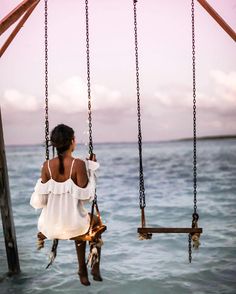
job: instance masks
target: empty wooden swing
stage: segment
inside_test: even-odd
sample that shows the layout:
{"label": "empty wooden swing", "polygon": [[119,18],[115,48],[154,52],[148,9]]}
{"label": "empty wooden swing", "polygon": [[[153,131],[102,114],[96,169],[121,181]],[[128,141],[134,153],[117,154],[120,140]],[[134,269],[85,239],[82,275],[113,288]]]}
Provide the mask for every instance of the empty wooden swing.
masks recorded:
{"label": "empty wooden swing", "polygon": [[136,74],[137,113],[138,121],[138,137],[139,159],[139,202],[141,213],[141,227],[138,228],[137,231],[141,240],[147,239],[151,239],[153,233],[188,233],[189,251],[189,261],[191,264],[192,258],[192,240],[193,242],[193,247],[198,248],[200,235],[203,231],[202,228],[198,228],[198,224],[199,216],[197,212],[197,174],[196,131],[196,98],[195,55],[195,31],[194,8],[194,0],[192,0],[191,5],[192,31],[192,62],[193,84],[193,197],[193,202],[194,202],[192,218],[192,224],[190,228],[168,227],[146,227],[145,212],[146,201],[145,200],[145,192],[144,177],[142,155],[142,143],[141,120],[140,93],[139,76],[138,42],[137,25],[137,10],[136,5],[138,0],[133,0],[134,10],[134,26],[135,48]]}

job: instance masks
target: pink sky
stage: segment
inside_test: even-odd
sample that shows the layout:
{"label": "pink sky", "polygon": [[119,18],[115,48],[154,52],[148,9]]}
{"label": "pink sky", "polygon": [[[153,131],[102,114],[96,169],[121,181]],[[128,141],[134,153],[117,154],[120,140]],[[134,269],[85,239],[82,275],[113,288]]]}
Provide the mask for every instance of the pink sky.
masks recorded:
{"label": "pink sky", "polygon": [[[164,140],[192,136],[192,105],[191,90],[192,86],[191,57],[191,8],[189,0],[138,0],[138,20],[142,114],[143,140]],[[137,137],[135,79],[134,48],[132,0],[90,0],[91,73],[93,105],[93,121],[95,141],[103,142],[124,141],[135,141]],[[39,4],[16,38],[0,60],[0,101],[4,122],[5,144],[41,143],[44,136],[44,17],[44,0]],[[50,126],[63,122],[69,124],[75,129],[79,142],[87,142],[86,102],[86,73],[84,0],[75,1],[49,0],[49,90]],[[213,135],[236,134],[236,60],[235,43],[217,24],[196,1],[196,50],[198,126],[198,135]],[[217,1],[208,1],[229,24],[236,30],[236,4],[235,0]],[[1,0],[0,9],[0,19],[4,16],[20,2],[15,0]],[[9,31],[1,36],[0,45],[4,42]]]}

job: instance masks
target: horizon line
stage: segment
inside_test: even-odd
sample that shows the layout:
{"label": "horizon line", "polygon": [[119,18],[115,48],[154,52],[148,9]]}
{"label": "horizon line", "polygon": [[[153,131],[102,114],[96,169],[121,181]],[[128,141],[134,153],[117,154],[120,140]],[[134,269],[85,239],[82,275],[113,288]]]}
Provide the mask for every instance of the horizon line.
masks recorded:
{"label": "horizon line", "polygon": [[[201,136],[197,137],[197,141],[200,140],[213,140],[222,139],[220,140],[227,139],[236,139],[236,134],[233,134],[229,135],[213,135]],[[150,140],[146,140],[141,143],[147,144],[145,143],[162,143],[187,141],[191,141],[194,139],[191,137],[188,137],[184,138],[171,139],[161,140],[153,140],[155,141]],[[95,142],[93,143],[98,145],[102,144],[136,144],[139,142],[137,141],[115,141],[113,142],[106,141],[102,142]],[[35,143],[21,144],[18,143],[14,144],[7,144],[4,146],[9,147],[14,147],[33,146],[44,146],[44,143]],[[79,143],[76,145],[80,145],[84,143]]]}

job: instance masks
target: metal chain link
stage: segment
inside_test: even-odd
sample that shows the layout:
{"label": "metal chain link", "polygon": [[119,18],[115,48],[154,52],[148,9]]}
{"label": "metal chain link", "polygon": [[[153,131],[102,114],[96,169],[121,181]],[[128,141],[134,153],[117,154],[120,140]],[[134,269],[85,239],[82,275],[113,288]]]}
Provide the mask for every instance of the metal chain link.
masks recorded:
{"label": "metal chain link", "polygon": [[[197,151],[196,120],[196,66],[195,59],[196,61],[195,52],[195,17],[194,0],[192,0],[191,3],[191,11],[192,33],[192,79],[193,85],[192,83],[193,95],[193,194],[194,198],[193,200],[194,204],[193,206],[192,223],[192,227],[195,227],[197,223],[199,217],[197,213]],[[191,247],[192,243],[191,234],[189,234],[189,263],[191,263],[192,259],[192,249]]]}
{"label": "metal chain link", "polygon": [[192,14],[191,13],[192,19],[192,63],[193,83],[193,183],[194,203],[194,212],[196,215],[197,211],[197,153],[196,128],[196,71],[195,58],[196,60],[195,53],[195,21],[194,4],[194,0],[192,0],[191,6],[191,10]]}
{"label": "metal chain link", "polygon": [[191,263],[192,259],[192,238],[191,234],[188,234],[188,245],[189,259],[189,263]]}
{"label": "metal chain link", "polygon": [[137,0],[133,0],[134,10],[134,27],[135,47],[135,52],[136,72],[136,82],[137,102],[137,106],[138,126],[138,138],[139,158],[139,193],[140,207],[141,209],[145,207],[146,205],[145,198],[145,194],[144,177],[143,173],[142,152],[142,140],[141,123],[141,119],[140,98],[140,89],[139,74],[139,70],[138,49],[138,43],[137,22],[137,10],[136,6]]}
{"label": "metal chain link", "polygon": [[44,26],[45,32],[45,75],[45,159],[48,160],[49,160],[49,124],[48,105],[48,0],[45,0],[44,13],[44,18],[45,16],[44,22],[45,28]]}
{"label": "metal chain link", "polygon": [[[93,148],[92,129],[92,117],[91,98],[91,91],[90,72],[90,55],[89,36],[89,15],[88,0],[85,0],[85,5],[86,25],[86,47],[87,67],[87,82],[88,102],[88,128],[89,136],[89,152],[90,156],[93,155]],[[92,210],[91,215],[93,215],[93,209],[96,204],[97,206],[97,195],[95,190],[95,194],[92,206]]]}
{"label": "metal chain link", "polygon": [[92,130],[92,119],[91,100],[91,92],[90,73],[90,56],[89,37],[89,15],[88,4],[88,0],[85,0],[85,4],[86,20],[86,47],[87,65],[87,82],[88,100],[88,120],[89,144],[89,153],[90,155],[93,154],[93,149]]}

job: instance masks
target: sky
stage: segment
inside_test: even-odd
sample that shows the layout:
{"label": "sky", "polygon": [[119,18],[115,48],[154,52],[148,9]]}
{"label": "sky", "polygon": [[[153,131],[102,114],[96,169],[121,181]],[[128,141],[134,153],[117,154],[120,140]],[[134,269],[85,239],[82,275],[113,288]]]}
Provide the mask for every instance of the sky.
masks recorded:
{"label": "sky", "polygon": [[[142,128],[143,141],[158,141],[192,137],[192,79],[191,0],[139,0],[137,4]],[[137,141],[137,118],[133,21],[133,0],[89,0],[90,24],[90,40],[93,135],[95,142],[124,142]],[[5,144],[29,144],[42,143],[44,139],[44,1],[41,0],[37,7],[0,60],[0,102],[4,128]],[[58,123],[64,123],[74,127],[78,143],[86,143],[88,139],[86,72],[85,13],[83,0],[48,0],[49,96],[49,110],[50,130]],[[197,136],[236,134],[236,44],[195,0],[196,69],[197,119]],[[207,0],[235,31],[236,29],[236,0]],[[0,15],[1,19],[21,2],[18,0],[0,0]],[[13,28],[13,26],[0,37],[1,46]]]}

